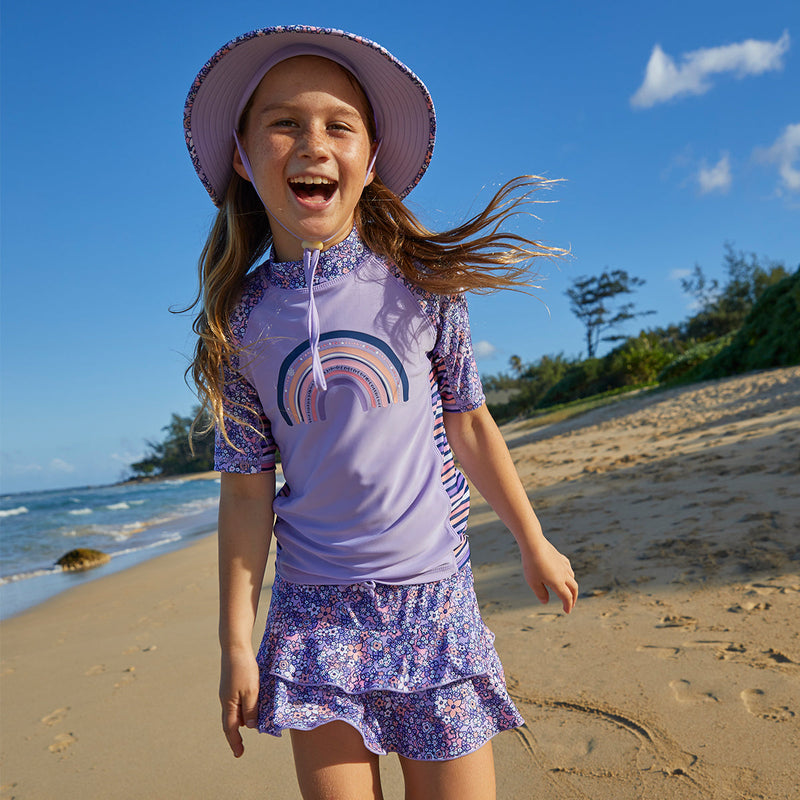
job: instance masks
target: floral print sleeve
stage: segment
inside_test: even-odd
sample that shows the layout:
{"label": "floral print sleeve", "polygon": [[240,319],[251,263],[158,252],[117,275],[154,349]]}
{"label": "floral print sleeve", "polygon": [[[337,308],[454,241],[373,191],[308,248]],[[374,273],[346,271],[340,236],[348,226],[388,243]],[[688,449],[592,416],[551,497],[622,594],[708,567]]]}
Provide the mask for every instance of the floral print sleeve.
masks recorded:
{"label": "floral print sleeve", "polygon": [[[215,437],[215,469],[222,472],[253,474],[275,470],[276,450],[269,420],[265,415],[257,392],[241,371],[239,356],[235,354],[224,368],[223,406],[226,416],[224,425],[225,432],[217,425]],[[244,292],[231,317],[231,327],[235,341],[239,344],[243,339],[250,313],[262,298],[266,285],[257,273],[247,281]]]}
{"label": "floral print sleeve", "polygon": [[432,354],[432,363],[437,375],[443,410],[451,412],[464,412],[474,410],[483,405],[485,400],[472,345],[467,302],[464,294],[438,297],[439,315],[437,327],[438,339]]}
{"label": "floral print sleeve", "polygon": [[424,290],[405,277],[396,265],[391,264],[393,273],[417,299],[422,309],[435,328],[437,335],[436,345],[430,355],[435,379],[441,396],[443,410],[450,412],[464,412],[474,410],[483,405],[485,400],[472,345],[467,301],[465,294],[440,295]]}

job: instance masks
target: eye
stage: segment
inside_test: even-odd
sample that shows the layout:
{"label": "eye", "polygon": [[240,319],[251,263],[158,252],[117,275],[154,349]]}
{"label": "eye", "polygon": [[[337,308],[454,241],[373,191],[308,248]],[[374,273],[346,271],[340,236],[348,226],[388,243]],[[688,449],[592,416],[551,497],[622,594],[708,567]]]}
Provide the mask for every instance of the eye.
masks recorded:
{"label": "eye", "polygon": [[272,122],[271,125],[273,127],[284,127],[288,128],[291,127],[297,127],[297,123],[293,120],[289,119],[279,119]]}
{"label": "eye", "polygon": [[354,129],[352,125],[346,122],[338,121],[328,123],[327,127],[329,130],[345,132],[353,132]]}

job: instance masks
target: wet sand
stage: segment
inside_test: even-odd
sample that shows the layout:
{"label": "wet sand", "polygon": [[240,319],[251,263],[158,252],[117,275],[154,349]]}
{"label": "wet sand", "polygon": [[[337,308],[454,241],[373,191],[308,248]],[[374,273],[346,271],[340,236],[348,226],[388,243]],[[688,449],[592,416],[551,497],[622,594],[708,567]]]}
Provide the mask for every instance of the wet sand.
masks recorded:
{"label": "wet sand", "polygon": [[[548,534],[573,559],[583,596],[570,617],[538,602],[523,582],[513,540],[477,495],[472,503],[471,538],[476,585],[486,623],[494,630],[510,688],[526,719],[525,728],[495,738],[499,797],[571,800],[737,798],[778,800],[797,796],[800,711],[800,368],[787,368],[636,397],[542,429],[523,421],[503,427],[514,457]],[[230,756],[218,723],[215,539],[210,539],[80,587],[2,624],[0,679],[3,718],[0,798],[298,798],[288,740],[246,732],[246,755],[238,762]],[[387,800],[403,797],[395,758],[384,762]]]}

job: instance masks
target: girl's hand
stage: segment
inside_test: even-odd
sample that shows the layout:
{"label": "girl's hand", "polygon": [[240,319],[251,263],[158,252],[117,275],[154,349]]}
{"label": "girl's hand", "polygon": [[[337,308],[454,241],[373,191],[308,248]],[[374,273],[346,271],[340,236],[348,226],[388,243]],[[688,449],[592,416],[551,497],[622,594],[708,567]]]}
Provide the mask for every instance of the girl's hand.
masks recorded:
{"label": "girl's hand", "polygon": [[545,604],[549,601],[548,587],[561,599],[564,612],[569,614],[578,599],[578,585],[568,559],[563,555],[547,540],[543,539],[532,551],[522,553],[523,570],[527,583],[541,602]]}
{"label": "girl's hand", "polygon": [[245,751],[239,727],[256,728],[258,719],[257,708],[259,685],[259,671],[255,656],[251,651],[222,652],[221,673],[219,696],[222,708],[222,724],[224,732],[234,756],[238,759]]}

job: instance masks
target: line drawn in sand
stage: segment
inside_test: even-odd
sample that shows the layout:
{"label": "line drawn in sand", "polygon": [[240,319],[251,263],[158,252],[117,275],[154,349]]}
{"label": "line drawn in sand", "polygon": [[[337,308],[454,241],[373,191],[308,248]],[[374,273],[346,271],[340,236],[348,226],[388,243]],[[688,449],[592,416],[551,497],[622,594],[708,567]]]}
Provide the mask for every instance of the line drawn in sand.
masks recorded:
{"label": "line drawn in sand", "polygon": [[568,800],[630,799],[671,797],[678,781],[699,800],[712,800],[714,794],[697,756],[687,751],[657,727],[605,704],[565,700],[521,692],[517,681],[508,676],[509,694],[518,705],[531,707],[527,724],[514,730],[523,749],[539,769],[553,789],[552,797]]}

